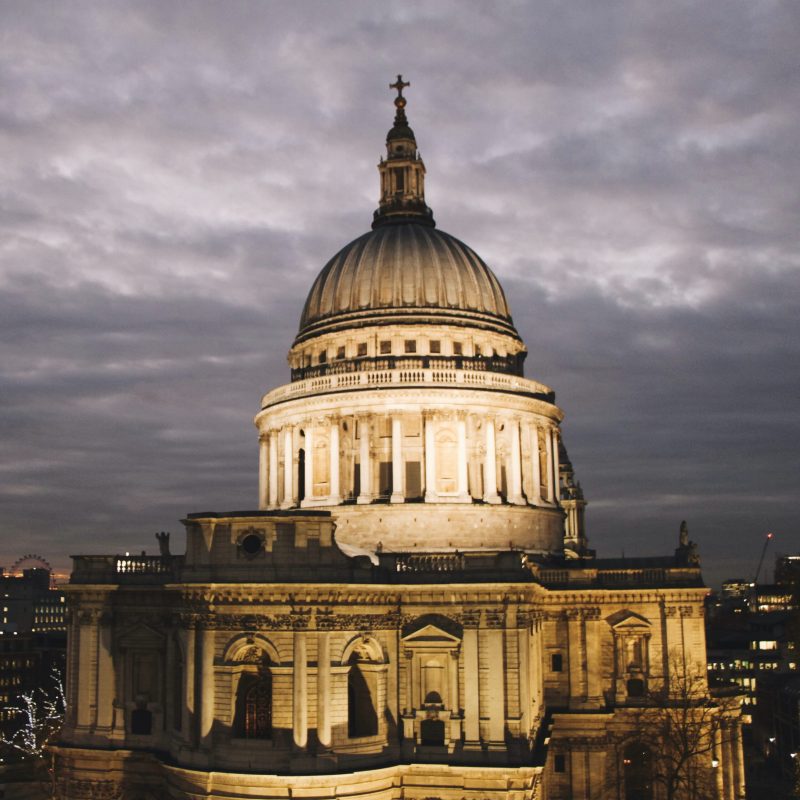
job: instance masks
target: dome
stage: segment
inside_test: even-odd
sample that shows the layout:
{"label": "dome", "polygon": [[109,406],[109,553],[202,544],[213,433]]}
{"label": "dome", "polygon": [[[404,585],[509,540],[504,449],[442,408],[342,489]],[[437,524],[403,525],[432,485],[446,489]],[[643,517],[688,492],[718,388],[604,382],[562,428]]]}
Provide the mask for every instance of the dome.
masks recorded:
{"label": "dome", "polygon": [[381,225],[349,243],[326,264],[311,288],[302,313],[297,342],[324,332],[379,323],[412,323],[427,322],[484,328],[520,338],[514,327],[503,291],[496,277],[482,259],[469,247],[454,237],[429,225],[411,221]]}

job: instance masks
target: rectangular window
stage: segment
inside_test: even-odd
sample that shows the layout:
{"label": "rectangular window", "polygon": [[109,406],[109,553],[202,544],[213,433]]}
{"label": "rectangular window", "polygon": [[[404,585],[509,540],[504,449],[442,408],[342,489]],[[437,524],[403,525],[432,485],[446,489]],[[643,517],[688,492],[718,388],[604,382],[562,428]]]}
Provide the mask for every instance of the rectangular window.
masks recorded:
{"label": "rectangular window", "polygon": [[388,497],[392,491],[392,462],[379,462],[379,494],[383,497]]}
{"label": "rectangular window", "polygon": [[481,354],[481,347],[479,344],[475,344],[474,349],[474,355],[476,356],[480,356]]}
{"label": "rectangular window", "polygon": [[363,357],[367,356],[367,342],[362,342],[358,343],[357,350],[357,357]]}
{"label": "rectangular window", "polygon": [[416,353],[416,340],[405,340],[404,345],[404,352],[407,354],[411,354]]}
{"label": "rectangular window", "polygon": [[553,767],[555,773],[564,773],[566,770],[566,760],[564,754],[555,754],[554,757],[554,763]]}
{"label": "rectangular window", "polygon": [[345,346],[339,346],[337,349],[337,354],[336,356],[337,360],[341,360],[345,358]]}
{"label": "rectangular window", "polygon": [[551,657],[551,671],[556,672],[562,672],[563,668],[563,658],[561,653],[554,653]]}
{"label": "rectangular window", "polygon": [[463,355],[463,344],[460,342],[453,342],[453,354],[459,356]]}
{"label": "rectangular window", "polygon": [[391,340],[381,340],[379,346],[380,354],[391,354],[392,350],[391,345]]}
{"label": "rectangular window", "polygon": [[438,340],[431,340],[429,344],[429,350],[431,354],[437,354],[441,353],[441,342]]}
{"label": "rectangular window", "polygon": [[401,193],[405,191],[404,182],[404,169],[392,169],[395,181],[395,190],[397,193]]}
{"label": "rectangular window", "polygon": [[326,350],[322,350],[319,354],[319,363],[321,364],[326,362],[327,360],[327,352]]}
{"label": "rectangular window", "polygon": [[422,475],[421,467],[421,463],[417,461],[407,461],[405,464],[405,497],[411,499],[421,499],[423,495],[421,475]]}

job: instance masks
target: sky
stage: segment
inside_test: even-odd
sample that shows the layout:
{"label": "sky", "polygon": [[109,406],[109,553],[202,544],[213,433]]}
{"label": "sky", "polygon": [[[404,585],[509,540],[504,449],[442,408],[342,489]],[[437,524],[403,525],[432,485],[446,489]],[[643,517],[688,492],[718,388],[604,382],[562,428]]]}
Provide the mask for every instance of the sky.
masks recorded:
{"label": "sky", "polygon": [[0,566],[32,552],[67,570],[71,554],[156,551],[155,531],[172,531],[174,552],[182,550],[181,518],[191,511],[255,508],[257,491],[257,437],[252,421],[263,391],[289,381],[286,358],[307,292],[317,272],[340,247],[367,230],[378,198],[377,164],[394,112],[389,85],[399,72],[409,81],[407,113],[428,170],[425,195],[440,228],[472,245],[500,278],[528,352],[526,374],[555,388],[565,419],[562,433],[586,495],[589,542],[604,557],[670,554],[684,518],[699,549],[707,583],[754,575],[765,532],[775,532],[773,555],[800,551],[796,507],[800,460],[800,3],[757,0],[710,2],[446,2],[12,2],[0,9]]}

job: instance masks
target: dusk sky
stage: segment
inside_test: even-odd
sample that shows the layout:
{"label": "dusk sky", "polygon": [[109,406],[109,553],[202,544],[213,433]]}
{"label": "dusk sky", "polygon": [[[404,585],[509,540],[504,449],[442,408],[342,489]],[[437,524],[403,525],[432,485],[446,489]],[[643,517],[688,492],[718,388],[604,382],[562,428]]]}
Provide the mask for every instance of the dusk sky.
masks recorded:
{"label": "dusk sky", "polygon": [[400,72],[410,83],[407,112],[428,171],[425,192],[439,227],[470,244],[498,274],[529,352],[525,374],[552,386],[566,415],[562,433],[586,495],[589,542],[601,556],[668,554],[674,550],[683,518],[699,548],[707,583],[754,574],[765,532],[775,532],[774,554],[800,551],[796,514],[800,461],[800,8],[798,2],[484,2],[18,2],[0,4],[0,566],[33,552],[66,570],[69,554],[156,551],[155,531],[172,531],[174,552],[183,552],[182,517],[188,512],[256,508],[258,439],[252,421],[263,391],[289,381],[286,357],[310,283],[333,253],[368,229],[378,196],[377,166],[394,113],[389,85]]}

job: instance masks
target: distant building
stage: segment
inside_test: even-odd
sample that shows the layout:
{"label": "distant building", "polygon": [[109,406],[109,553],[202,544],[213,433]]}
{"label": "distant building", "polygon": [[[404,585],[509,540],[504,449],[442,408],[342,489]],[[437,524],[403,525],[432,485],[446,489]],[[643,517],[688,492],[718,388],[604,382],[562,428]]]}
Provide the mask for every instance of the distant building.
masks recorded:
{"label": "distant building", "polygon": [[0,633],[46,632],[66,631],[66,607],[64,593],[52,585],[51,572],[47,569],[35,567],[23,570],[21,575],[6,575],[0,568],[0,595],[2,599],[2,617],[0,617]]}
{"label": "distant building", "polygon": [[[66,607],[64,594],[52,584],[50,569],[35,567],[23,570],[21,575],[5,575],[0,569],[0,593],[2,597],[2,620],[0,624],[0,729],[5,736],[9,737],[24,720],[13,710],[24,694],[34,694],[38,688],[51,694],[55,689],[55,683],[63,678],[66,652]],[[5,763],[19,759],[19,753],[10,750],[1,756]]]}

